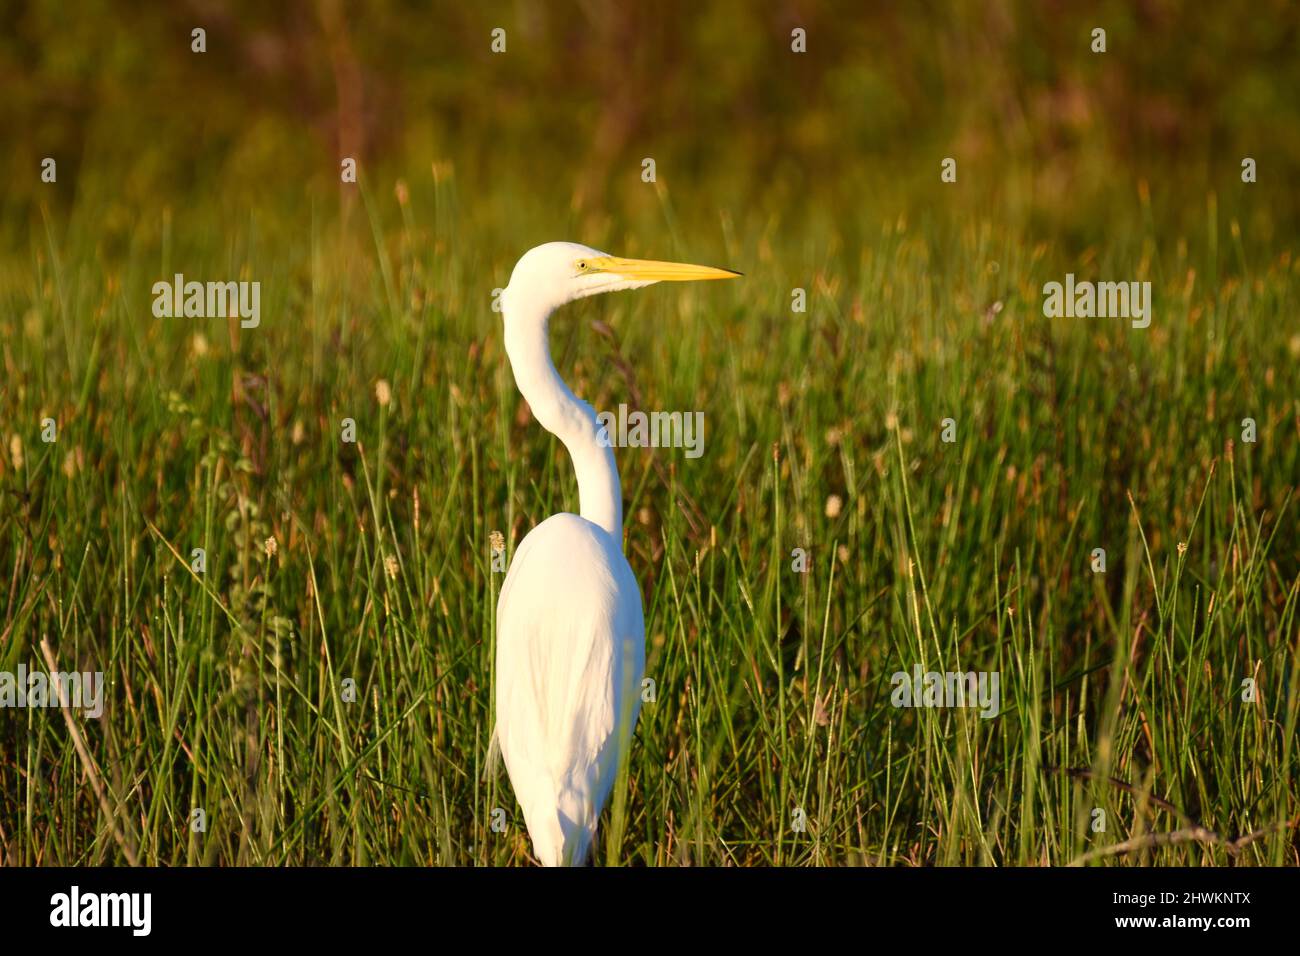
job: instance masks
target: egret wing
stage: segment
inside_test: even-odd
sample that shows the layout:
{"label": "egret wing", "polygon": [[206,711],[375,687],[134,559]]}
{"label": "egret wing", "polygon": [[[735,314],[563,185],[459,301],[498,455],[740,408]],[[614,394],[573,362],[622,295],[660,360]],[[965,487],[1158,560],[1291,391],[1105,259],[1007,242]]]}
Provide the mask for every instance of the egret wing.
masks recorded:
{"label": "egret wing", "polygon": [[496,673],[497,741],[542,862],[581,862],[589,848],[599,814],[616,776],[619,756],[631,735],[639,708],[639,688],[644,668],[644,628],[639,588],[620,549],[605,531],[578,516],[563,514],[548,519],[527,536],[514,557],[499,600]]}

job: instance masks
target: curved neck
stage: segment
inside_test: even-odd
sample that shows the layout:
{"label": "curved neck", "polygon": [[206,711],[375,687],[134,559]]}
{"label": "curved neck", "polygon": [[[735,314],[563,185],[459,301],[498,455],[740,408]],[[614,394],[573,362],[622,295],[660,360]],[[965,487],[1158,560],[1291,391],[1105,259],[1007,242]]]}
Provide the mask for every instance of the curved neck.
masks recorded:
{"label": "curved neck", "polygon": [[592,407],[575,396],[556,371],[548,348],[548,322],[550,310],[514,303],[507,299],[503,304],[506,349],[517,387],[528,403],[533,415],[542,426],[561,440],[569,453],[577,476],[581,516],[607,531],[622,548],[622,509],[621,488],[611,443],[601,438],[601,426]]}

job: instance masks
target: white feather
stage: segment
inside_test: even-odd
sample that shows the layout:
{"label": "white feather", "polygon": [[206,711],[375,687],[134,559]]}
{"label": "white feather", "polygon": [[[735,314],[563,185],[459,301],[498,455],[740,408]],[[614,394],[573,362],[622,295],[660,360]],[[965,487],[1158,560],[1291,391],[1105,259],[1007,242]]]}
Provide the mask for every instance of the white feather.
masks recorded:
{"label": "white feather", "polygon": [[591,406],[574,396],[557,372],[548,353],[547,328],[551,311],[572,300],[609,291],[639,288],[661,281],[736,278],[736,273],[704,266],[617,258],[579,244],[555,242],[532,248],[519,259],[502,297],[505,344],[515,381],[538,423],[562,441],[573,460],[582,513],[553,515],[526,536],[515,553],[499,598],[496,658],[496,725],[488,762],[499,748],[527,823],[538,860],[549,865],[584,863],[592,844],[599,818],[636,724],[645,657],[643,611],[639,586],[622,551],[622,494],[613,452]]}
{"label": "white feather", "polygon": [[548,866],[583,862],[590,848],[601,809],[609,794],[639,711],[639,689],[644,670],[644,628],[639,587],[621,550],[605,531],[580,516],[565,513],[552,516],[527,535],[515,554],[499,599],[496,665],[497,740],[539,860]]}

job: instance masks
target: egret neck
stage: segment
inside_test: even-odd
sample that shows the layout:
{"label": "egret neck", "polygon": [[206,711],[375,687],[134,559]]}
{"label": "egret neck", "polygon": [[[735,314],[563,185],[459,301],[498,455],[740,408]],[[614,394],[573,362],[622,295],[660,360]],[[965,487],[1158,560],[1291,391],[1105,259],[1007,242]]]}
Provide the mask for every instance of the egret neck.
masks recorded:
{"label": "egret neck", "polygon": [[621,487],[610,441],[601,439],[602,428],[592,407],[576,397],[558,373],[551,358],[548,342],[548,323],[552,309],[518,301],[507,292],[502,301],[505,346],[516,384],[539,424],[562,441],[570,456],[577,476],[581,515],[610,534],[621,550],[622,544],[622,510]]}

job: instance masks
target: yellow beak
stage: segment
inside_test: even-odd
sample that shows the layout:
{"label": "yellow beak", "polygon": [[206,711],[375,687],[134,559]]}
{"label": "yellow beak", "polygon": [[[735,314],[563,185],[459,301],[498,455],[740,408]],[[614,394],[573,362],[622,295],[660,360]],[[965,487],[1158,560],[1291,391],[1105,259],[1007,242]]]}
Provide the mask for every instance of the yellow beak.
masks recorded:
{"label": "yellow beak", "polygon": [[741,273],[719,268],[691,264],[607,256],[591,260],[591,268],[595,271],[615,274],[631,280],[648,281],[690,281],[741,278]]}

